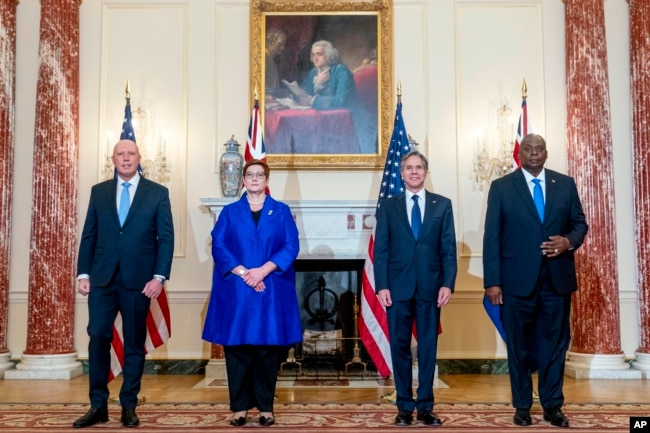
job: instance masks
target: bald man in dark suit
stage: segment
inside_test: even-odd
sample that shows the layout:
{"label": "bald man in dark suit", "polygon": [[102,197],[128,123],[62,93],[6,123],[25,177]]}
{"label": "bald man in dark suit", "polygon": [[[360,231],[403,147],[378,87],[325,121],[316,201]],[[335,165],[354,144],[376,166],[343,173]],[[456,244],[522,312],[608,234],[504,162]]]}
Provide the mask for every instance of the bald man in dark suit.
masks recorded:
{"label": "bald man in dark suit", "polygon": [[514,172],[492,182],[488,197],[483,246],[484,285],[487,297],[493,305],[503,304],[502,313],[506,338],[511,389],[515,414],[513,420],[516,425],[525,426],[532,424],[530,413],[532,402],[532,374],[536,364],[538,370],[538,390],[545,420],[558,427],[569,427],[569,421],[561,410],[564,400],[562,389],[566,354],[570,341],[570,310],[572,293],[577,290],[577,280],[573,253],[582,245],[588,229],[575,182],[572,178],[543,167],[548,156],[544,137],[530,133],[522,140],[519,156],[522,166]]}
{"label": "bald man in dark suit", "polygon": [[121,422],[126,427],[136,427],[140,423],[135,411],[144,367],[146,331],[146,321],[151,299],[159,296],[170,274],[174,245],[173,223],[168,188],[141,177],[137,170],[141,159],[136,142],[121,139],[115,146],[112,157],[117,174],[114,179],[97,184],[92,189],[86,218],[81,238],[78,261],[78,293],[88,297],[89,321],[87,329],[89,337],[89,392],[91,407],[87,413],[73,423],[73,427],[80,428],[108,421],[107,401],[109,396],[108,383],[111,362],[110,353],[114,321],[118,312],[122,315],[124,349],[123,382],[119,397],[122,408]]}

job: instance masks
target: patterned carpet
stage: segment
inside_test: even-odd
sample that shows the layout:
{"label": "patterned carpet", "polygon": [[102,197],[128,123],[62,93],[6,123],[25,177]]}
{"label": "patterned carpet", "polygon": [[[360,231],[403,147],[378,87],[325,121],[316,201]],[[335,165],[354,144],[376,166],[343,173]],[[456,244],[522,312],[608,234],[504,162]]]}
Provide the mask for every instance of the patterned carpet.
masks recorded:
{"label": "patterned carpet", "polygon": [[[257,429],[268,429],[273,432],[286,432],[359,433],[365,430],[375,430],[388,433],[403,432],[407,429],[431,428],[416,422],[410,427],[396,427],[392,425],[395,414],[395,405],[388,404],[277,404],[275,408],[277,424],[270,427],[259,426],[256,414],[250,414],[247,426],[236,428],[228,424],[231,415],[226,404],[159,404],[145,403],[137,409],[142,425],[133,431],[138,433],[161,432],[211,432]],[[467,432],[502,433],[506,430],[542,433],[564,431],[543,421],[540,407],[532,407],[533,425],[525,428],[514,426],[512,422],[513,410],[509,404],[442,404],[436,404],[435,411],[443,421],[443,426],[434,430],[438,432]],[[0,404],[0,433],[46,432],[57,433],[69,430],[72,422],[86,411],[88,407],[82,404]],[[631,416],[646,416],[650,414],[650,404],[568,404],[563,408],[571,423],[570,433],[617,432],[629,432],[629,421]],[[118,406],[110,406],[109,423],[97,425],[83,431],[112,432],[125,432],[119,421],[120,410]]]}

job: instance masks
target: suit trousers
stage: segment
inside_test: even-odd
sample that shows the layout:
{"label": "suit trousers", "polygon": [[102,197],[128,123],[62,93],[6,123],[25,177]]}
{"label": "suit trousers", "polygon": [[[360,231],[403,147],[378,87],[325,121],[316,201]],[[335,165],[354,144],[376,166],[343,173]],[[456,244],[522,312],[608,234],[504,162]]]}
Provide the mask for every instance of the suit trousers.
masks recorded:
{"label": "suit trousers", "polygon": [[554,289],[545,261],[541,268],[535,289],[529,297],[508,296],[504,292],[503,307],[503,318],[506,337],[511,390],[514,408],[529,409],[532,405],[532,373],[538,368],[538,389],[541,405],[546,409],[561,407],[564,401],[563,386],[565,358],[570,342],[570,316],[571,294],[560,294]]}
{"label": "suit trousers", "polygon": [[261,412],[272,412],[278,373],[281,362],[286,360],[288,352],[288,347],[280,346],[239,345],[237,346],[224,346],[230,403],[230,411],[235,412],[246,411],[256,407]]}
{"label": "suit trousers", "polygon": [[92,407],[106,407],[109,395],[108,384],[111,361],[110,353],[113,336],[113,326],[117,313],[120,312],[122,319],[124,360],[123,371],[123,382],[119,396],[121,407],[136,408],[140,390],[145,358],[146,320],[150,305],[150,299],[141,293],[142,288],[132,289],[125,287],[120,273],[118,269],[107,287],[98,287],[92,286],[88,297],[89,319],[87,331],[90,338],[88,351],[89,355],[89,373],[90,401]]}
{"label": "suit trousers", "polygon": [[[397,393],[397,398],[396,402],[398,411],[405,411],[412,412],[416,408],[419,414],[432,410],[434,405],[433,384],[437,354],[438,326],[440,315],[440,310],[437,306],[437,301],[426,301],[417,299],[417,292],[415,298],[405,301],[395,301],[387,310],[394,381]],[[412,331],[415,322],[417,335],[418,381],[417,393],[415,401],[413,400],[412,381],[412,354],[411,349]]]}

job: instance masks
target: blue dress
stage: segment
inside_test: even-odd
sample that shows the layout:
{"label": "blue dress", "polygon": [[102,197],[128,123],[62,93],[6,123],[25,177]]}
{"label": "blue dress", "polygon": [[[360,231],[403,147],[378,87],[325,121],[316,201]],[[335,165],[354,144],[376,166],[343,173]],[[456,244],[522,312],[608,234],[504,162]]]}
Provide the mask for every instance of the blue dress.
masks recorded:
{"label": "blue dress", "polygon": [[[214,263],[212,289],[202,335],[204,340],[225,346],[244,345],[267,345],[286,346],[302,341],[302,331],[295,285],[295,275],[293,264],[298,255],[299,247],[298,231],[290,207],[267,196],[257,226],[254,221],[245,194],[240,200],[224,207],[212,231],[212,252]],[[248,269],[261,266],[270,260],[279,268],[264,279],[266,289],[262,292],[257,292],[245,283],[241,277],[230,272],[235,267],[241,264]]]}

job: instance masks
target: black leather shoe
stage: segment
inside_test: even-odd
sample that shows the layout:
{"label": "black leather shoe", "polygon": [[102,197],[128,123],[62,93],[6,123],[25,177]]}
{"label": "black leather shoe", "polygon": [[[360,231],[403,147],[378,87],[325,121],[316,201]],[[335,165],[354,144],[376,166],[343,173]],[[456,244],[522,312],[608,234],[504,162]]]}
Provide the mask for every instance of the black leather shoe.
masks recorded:
{"label": "black leather shoe", "polygon": [[123,426],[128,427],[137,427],[140,422],[138,416],[136,415],[135,408],[131,408],[123,407],[122,410],[121,421]]}
{"label": "black leather shoe", "polygon": [[246,417],[242,417],[244,416],[235,418],[235,417],[230,420],[230,425],[235,426],[244,426],[246,423]]}
{"label": "black leather shoe", "polygon": [[566,416],[564,415],[559,407],[558,407],[547,410],[544,410],[544,414],[543,417],[545,421],[550,421],[551,425],[559,427],[569,427],[569,422]]}
{"label": "black leather shoe", "polygon": [[86,414],[78,419],[73,423],[73,428],[82,428],[91,426],[100,423],[104,423],[108,421],[108,411],[106,407],[101,408],[90,408]]}
{"label": "black leather shoe", "polygon": [[397,426],[407,426],[412,424],[412,413],[407,411],[399,411],[398,415],[396,416],[394,424]]}
{"label": "black leather shoe", "polygon": [[528,426],[532,424],[532,420],[530,415],[530,411],[527,409],[516,409],[516,411],[513,420],[514,424],[520,426]]}
{"label": "black leather shoe", "polygon": [[276,422],[275,421],[274,417],[270,417],[260,416],[259,420],[259,424],[262,426],[270,426],[274,424]]}
{"label": "black leather shoe", "polygon": [[442,424],[440,418],[436,416],[434,412],[429,410],[422,413],[418,412],[417,417],[418,420],[423,421],[424,425],[435,426],[441,426]]}

